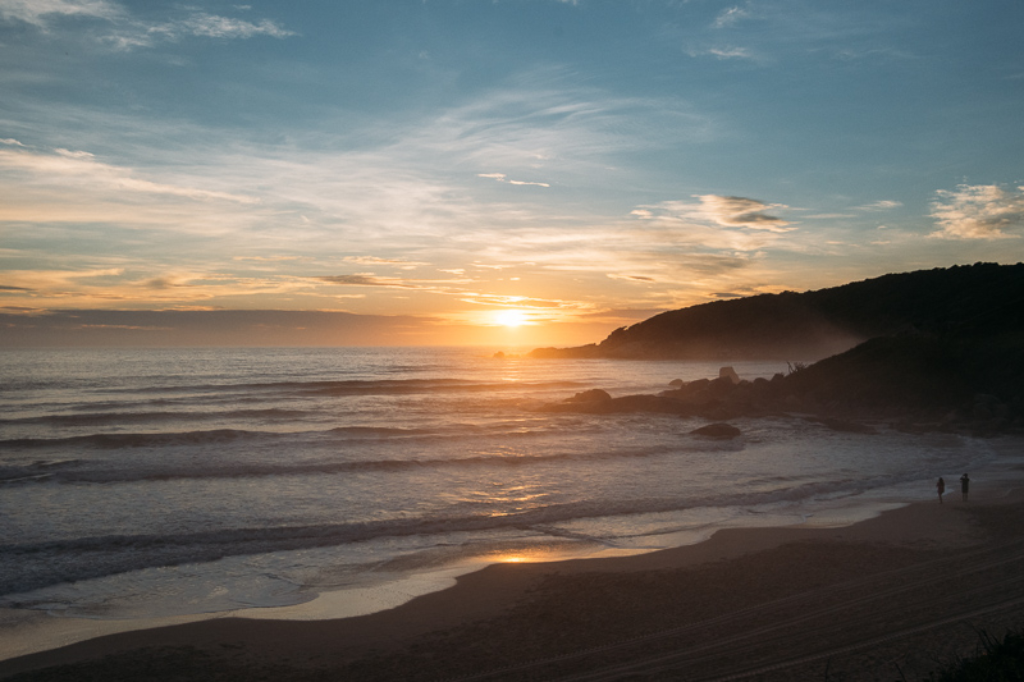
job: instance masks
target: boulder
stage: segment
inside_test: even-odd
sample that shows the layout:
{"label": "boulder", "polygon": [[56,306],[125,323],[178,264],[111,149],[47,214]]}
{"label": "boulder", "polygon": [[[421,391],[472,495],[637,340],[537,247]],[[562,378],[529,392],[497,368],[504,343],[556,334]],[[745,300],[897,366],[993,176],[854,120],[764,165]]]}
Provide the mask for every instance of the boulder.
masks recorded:
{"label": "boulder", "polygon": [[578,403],[601,402],[611,401],[611,395],[603,390],[597,388],[577,393],[572,398],[568,398],[563,402]]}
{"label": "boulder", "polygon": [[719,422],[706,425],[689,432],[693,435],[695,435],[718,439],[732,439],[741,435],[741,431],[737,428],[727,423]]}
{"label": "boulder", "polygon": [[726,378],[730,380],[732,384],[737,384],[740,382],[740,378],[732,366],[722,366],[719,371],[719,378]]}
{"label": "boulder", "polygon": [[680,388],[684,386],[685,382],[681,379],[676,379],[669,382],[669,386],[675,388]]}
{"label": "boulder", "polygon": [[[677,400],[667,397],[644,394],[623,396],[615,398],[607,397],[607,393],[598,389],[594,389],[557,403],[545,405],[537,409],[546,412],[568,412],[592,414],[602,414],[646,412],[682,415],[687,411],[685,405]],[[590,400],[583,396],[591,396]]]}

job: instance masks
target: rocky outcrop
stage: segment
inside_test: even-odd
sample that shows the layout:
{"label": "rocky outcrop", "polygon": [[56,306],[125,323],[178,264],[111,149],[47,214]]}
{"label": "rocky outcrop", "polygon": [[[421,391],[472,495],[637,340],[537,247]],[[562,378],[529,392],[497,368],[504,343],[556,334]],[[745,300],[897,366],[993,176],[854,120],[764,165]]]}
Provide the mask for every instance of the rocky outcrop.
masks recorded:
{"label": "rocky outcrop", "polygon": [[612,396],[600,389],[582,392],[562,402],[542,407],[545,411],[601,414],[646,412],[695,417],[721,422],[742,417],[799,416],[817,421],[831,430],[865,434],[875,433],[878,424],[914,432],[933,430],[967,432],[983,436],[1009,432],[1024,432],[1024,402],[1018,394],[1008,399],[1005,395],[972,391],[972,376],[968,370],[974,354],[927,337],[914,336],[871,341],[851,351],[807,367],[796,366],[787,374],[748,381],[722,369],[718,378],[671,382],[671,388],[654,395]]}
{"label": "rocky outcrop", "polygon": [[689,382],[675,380],[670,384],[675,387],[655,395],[645,394],[614,397],[599,388],[581,392],[559,403],[545,405],[541,410],[552,412],[577,412],[599,414],[634,412],[646,412],[704,417],[709,419],[722,420],[743,416],[760,416],[778,413],[781,396],[780,382],[784,379],[780,374],[770,381],[760,378],[752,382],[740,379],[731,368],[724,368],[717,379],[700,379]]}
{"label": "rocky outcrop", "polygon": [[573,397],[566,399],[566,402],[575,403],[586,403],[605,402],[612,399],[610,394],[602,389],[595,388],[585,391],[576,393]]}
{"label": "rocky outcrop", "polygon": [[719,369],[719,379],[727,379],[734,384],[740,383],[740,379],[737,373],[732,366],[726,366]]}
{"label": "rocky outcrop", "polygon": [[595,414],[604,414],[642,412],[669,414],[685,414],[685,406],[673,399],[657,395],[639,394],[614,398],[610,397],[606,400],[577,400],[570,398],[560,403],[547,404],[541,407],[539,411],[552,412],[569,412]]}

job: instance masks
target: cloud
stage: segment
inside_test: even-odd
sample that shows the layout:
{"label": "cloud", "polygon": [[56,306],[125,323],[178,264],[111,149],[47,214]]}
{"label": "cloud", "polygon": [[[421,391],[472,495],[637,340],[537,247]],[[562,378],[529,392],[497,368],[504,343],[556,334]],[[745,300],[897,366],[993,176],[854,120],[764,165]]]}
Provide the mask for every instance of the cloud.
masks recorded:
{"label": "cloud", "polygon": [[410,270],[422,266],[429,265],[429,263],[400,259],[375,257],[371,256],[345,256],[343,261],[364,265],[388,265],[397,267],[404,270]]}
{"label": "cloud", "polygon": [[179,26],[188,34],[196,36],[216,38],[249,38],[259,35],[265,35],[278,38],[283,38],[295,35],[294,32],[282,28],[266,18],[256,23],[238,19],[202,13],[197,13],[179,22]]}
{"label": "cloud", "polygon": [[18,311],[0,308],[0,327],[6,331],[0,337],[0,347],[83,346],[106,345],[147,346],[188,345],[288,346],[301,345],[406,345],[425,337],[435,343],[450,340],[448,335],[426,336],[428,326],[436,320],[427,316],[402,316],[360,315],[339,311],[238,310],[211,310],[198,308],[174,310],[123,310],[83,309]]}
{"label": "cloud", "polygon": [[199,200],[220,200],[248,204],[258,203],[257,199],[244,195],[157,182],[137,177],[131,169],[101,162],[92,153],[59,148],[50,153],[24,149],[0,150],[0,174],[16,172],[20,183],[51,186],[57,185],[64,191],[75,188],[92,193],[103,192],[154,194]]}
{"label": "cloud", "polygon": [[612,273],[608,273],[606,276],[611,279],[619,280],[645,282],[652,283],[658,281],[653,277],[642,275],[636,275]]}
{"label": "cloud", "polygon": [[720,59],[753,59],[754,57],[752,52],[746,48],[730,47],[732,48],[712,48],[708,50],[708,53]]}
{"label": "cloud", "polygon": [[[144,30],[128,31],[119,36],[122,48],[129,49],[136,46],[149,46],[155,37],[163,37],[169,40],[176,41],[186,37],[195,37],[219,39],[247,39],[259,36],[267,36],[277,38],[286,38],[296,35],[295,32],[285,29],[268,19],[253,22],[241,19],[210,14],[203,12],[195,12],[183,18],[149,25]],[[134,28],[141,29],[137,24]]]}
{"label": "cloud", "polygon": [[742,19],[749,18],[751,15],[749,11],[738,6],[735,6],[722,11],[715,20],[712,25],[713,28],[725,28],[733,25]]}
{"label": "cloud", "polygon": [[423,285],[412,283],[398,278],[377,276],[372,273],[361,273],[361,274],[326,276],[322,276],[314,278],[315,280],[331,284],[335,284],[353,286],[388,287],[411,289],[425,289]]}
{"label": "cloud", "polygon": [[736,59],[744,59],[754,61],[760,61],[757,55],[751,49],[740,47],[728,47],[716,46],[716,47],[693,49],[687,51],[688,56],[695,58],[705,56],[712,56],[719,60]]}
{"label": "cloud", "polygon": [[881,200],[863,206],[857,207],[858,210],[871,211],[888,210],[898,208],[903,206],[903,203],[899,201],[889,200]]}
{"label": "cloud", "polygon": [[698,213],[720,225],[728,227],[739,227],[777,232],[785,232],[796,228],[788,228],[789,223],[779,218],[766,214],[768,210],[787,207],[781,204],[767,204],[758,200],[735,196],[705,195],[695,195],[701,202]]}
{"label": "cloud", "polygon": [[132,16],[122,7],[106,0],[0,0],[0,18],[30,23],[47,32],[55,30],[54,20],[61,18],[90,18],[104,21],[107,28],[88,34],[120,50],[129,50],[153,45],[160,39],[176,41],[186,37],[221,39],[247,39],[259,36],[282,38],[293,36],[294,32],[283,28],[269,19],[252,21],[191,10],[184,16],[161,21],[146,22]]}
{"label": "cloud", "polygon": [[478,174],[478,177],[493,179],[499,182],[502,182],[514,185],[528,185],[544,187],[550,187],[550,184],[547,183],[512,180],[507,179],[506,175],[501,173],[492,173],[488,174]]}
{"label": "cloud", "polygon": [[996,185],[959,185],[956,190],[940,190],[936,192],[938,198],[933,202],[930,217],[934,218],[940,229],[930,235],[935,238],[954,239],[978,239],[987,240],[1020,237],[1009,231],[1024,230],[1024,186],[1008,190]]}
{"label": "cloud", "polygon": [[0,17],[9,20],[16,20],[35,25],[41,28],[46,28],[50,19],[56,16],[81,16],[99,18],[111,20],[122,14],[121,8],[105,0],[0,0]]}
{"label": "cloud", "polygon": [[[611,288],[606,271],[676,282],[673,261],[685,249],[757,250],[765,240],[715,228],[641,229],[620,215],[572,215],[548,199],[553,192],[500,192],[517,200],[493,201],[494,189],[476,177],[477,170],[502,168],[503,173],[483,173],[484,179],[510,184],[551,177],[595,184],[621,180],[622,159],[669,139],[700,139],[705,122],[676,100],[617,98],[595,88],[581,88],[565,79],[549,82],[542,75],[485,92],[469,101],[408,123],[380,120],[358,127],[309,130],[278,145],[252,141],[243,131],[234,134],[173,120],[142,121],[114,112],[81,125],[89,109],[75,110],[72,129],[87,128],[92,136],[60,150],[0,146],[0,215],[18,222],[19,240],[28,240],[56,266],[81,267],[105,259],[139,270],[104,290],[74,286],[47,289],[33,303],[74,294],[85,308],[100,294],[115,294],[137,305],[172,305],[193,301],[228,306],[266,305],[264,296],[277,296],[276,305],[321,307],[339,291],[366,291],[366,310],[379,310],[382,299],[407,311],[442,305],[439,297],[477,298],[515,289],[541,298],[558,270],[579,271],[579,281]],[[182,284],[163,273],[188,271],[229,272],[235,280]],[[310,259],[322,274],[342,260],[359,272],[315,279],[308,264],[277,255]],[[439,280],[379,276],[430,262]],[[117,257],[92,258],[84,252],[93,236],[117,247]],[[172,140],[173,145],[137,149],[110,143],[115,134],[131,140]],[[59,112],[39,111],[49,130],[62,130]],[[513,286],[497,268],[522,267]],[[657,122],[650,136],[637,119]],[[571,295],[581,300],[593,295],[581,287]],[[459,279],[472,272],[472,289]]]}

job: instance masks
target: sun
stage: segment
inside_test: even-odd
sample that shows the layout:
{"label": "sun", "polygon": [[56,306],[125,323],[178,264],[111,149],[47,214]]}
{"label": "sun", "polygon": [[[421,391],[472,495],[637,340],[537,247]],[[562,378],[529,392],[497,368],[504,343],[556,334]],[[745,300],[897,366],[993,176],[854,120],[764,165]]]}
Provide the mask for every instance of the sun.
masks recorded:
{"label": "sun", "polygon": [[508,309],[495,312],[494,317],[496,323],[500,325],[513,328],[521,326],[528,323],[529,319],[525,311],[513,309]]}

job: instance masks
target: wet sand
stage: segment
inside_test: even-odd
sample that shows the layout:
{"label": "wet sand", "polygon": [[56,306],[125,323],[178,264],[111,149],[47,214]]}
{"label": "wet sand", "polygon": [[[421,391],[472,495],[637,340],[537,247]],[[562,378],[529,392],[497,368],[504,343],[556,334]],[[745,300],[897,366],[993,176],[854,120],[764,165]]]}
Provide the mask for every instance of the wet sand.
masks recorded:
{"label": "wet sand", "polygon": [[721,530],[704,543],[639,556],[528,564],[500,564],[460,577],[453,588],[423,596],[384,612],[338,620],[306,621],[224,618],[106,636],[50,651],[0,662],[0,678],[15,680],[279,680],[681,680],[748,679],[769,680],[876,680],[919,679],[956,656],[974,652],[982,630],[1000,636],[1005,628],[1024,625],[1024,494],[976,487],[968,504],[947,493],[945,504],[917,503],[850,526],[835,528],[795,527]]}

